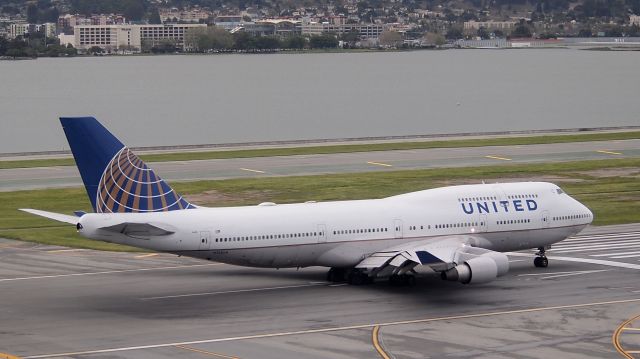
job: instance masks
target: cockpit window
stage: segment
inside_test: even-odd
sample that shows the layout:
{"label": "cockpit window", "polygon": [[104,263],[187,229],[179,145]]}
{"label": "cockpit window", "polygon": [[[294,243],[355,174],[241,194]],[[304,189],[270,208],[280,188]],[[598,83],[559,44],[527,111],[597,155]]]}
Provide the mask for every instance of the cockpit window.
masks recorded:
{"label": "cockpit window", "polygon": [[564,192],[562,189],[558,188],[556,190],[557,194],[563,194]]}

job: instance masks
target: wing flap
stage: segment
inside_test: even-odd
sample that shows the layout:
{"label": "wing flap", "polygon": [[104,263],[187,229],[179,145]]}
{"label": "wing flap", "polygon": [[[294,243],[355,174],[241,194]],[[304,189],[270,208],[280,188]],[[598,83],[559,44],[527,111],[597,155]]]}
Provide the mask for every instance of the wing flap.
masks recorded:
{"label": "wing flap", "polygon": [[123,234],[129,236],[136,236],[134,237],[143,236],[145,237],[150,236],[163,236],[173,234],[176,232],[172,229],[166,225],[147,223],[142,223],[124,222],[115,225],[104,227],[98,228],[101,230],[117,233]]}

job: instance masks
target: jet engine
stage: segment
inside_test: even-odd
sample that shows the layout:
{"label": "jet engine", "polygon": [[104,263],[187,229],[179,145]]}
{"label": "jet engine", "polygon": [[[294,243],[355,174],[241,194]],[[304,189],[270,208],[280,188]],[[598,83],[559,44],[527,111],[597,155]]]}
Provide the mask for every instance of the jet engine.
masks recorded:
{"label": "jet engine", "polygon": [[[464,252],[462,256],[472,256],[470,258],[452,268],[441,273],[442,280],[457,281],[466,284],[487,283],[508,272],[508,260],[507,256],[501,253],[491,251],[483,250],[484,253],[480,254]],[[474,251],[480,248],[474,248]]]}

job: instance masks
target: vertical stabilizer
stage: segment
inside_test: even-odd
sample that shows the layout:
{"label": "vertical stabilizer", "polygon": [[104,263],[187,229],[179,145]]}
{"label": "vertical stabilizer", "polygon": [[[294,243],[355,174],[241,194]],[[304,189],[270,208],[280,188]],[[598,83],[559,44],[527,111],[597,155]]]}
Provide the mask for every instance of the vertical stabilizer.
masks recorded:
{"label": "vertical stabilizer", "polygon": [[59,118],[65,133],[75,160],[94,210],[98,213],[135,212],[156,212],[186,209],[195,207],[181,197],[163,180],[139,158],[114,136],[93,117],[78,117],[76,118]]}

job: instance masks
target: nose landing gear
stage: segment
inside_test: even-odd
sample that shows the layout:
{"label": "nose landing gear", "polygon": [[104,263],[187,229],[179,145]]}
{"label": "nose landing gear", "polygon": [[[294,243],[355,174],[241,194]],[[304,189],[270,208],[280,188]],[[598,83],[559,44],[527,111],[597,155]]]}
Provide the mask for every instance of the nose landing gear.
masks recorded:
{"label": "nose landing gear", "polygon": [[545,254],[545,247],[539,247],[538,250],[539,250],[536,254],[537,257],[534,260],[534,265],[535,267],[544,268],[548,267],[548,260]]}

